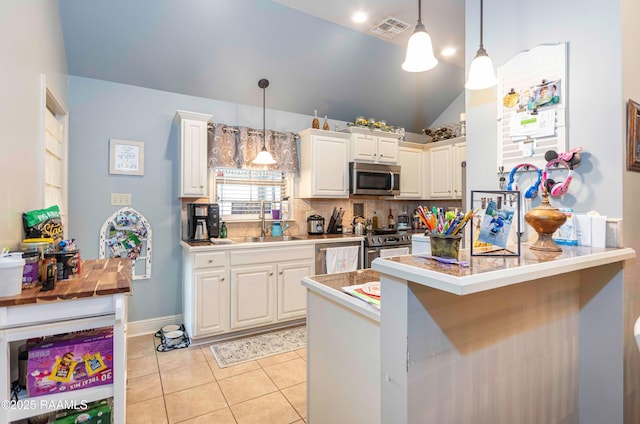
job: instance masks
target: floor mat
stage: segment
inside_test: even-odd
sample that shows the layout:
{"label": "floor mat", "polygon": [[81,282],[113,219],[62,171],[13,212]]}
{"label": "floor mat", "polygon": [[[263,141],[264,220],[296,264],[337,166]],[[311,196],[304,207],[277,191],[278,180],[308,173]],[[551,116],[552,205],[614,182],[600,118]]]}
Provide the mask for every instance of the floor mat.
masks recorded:
{"label": "floor mat", "polygon": [[217,343],[211,346],[213,354],[220,368],[226,367],[258,359],[277,354],[288,352],[306,347],[306,325],[298,326],[266,333]]}

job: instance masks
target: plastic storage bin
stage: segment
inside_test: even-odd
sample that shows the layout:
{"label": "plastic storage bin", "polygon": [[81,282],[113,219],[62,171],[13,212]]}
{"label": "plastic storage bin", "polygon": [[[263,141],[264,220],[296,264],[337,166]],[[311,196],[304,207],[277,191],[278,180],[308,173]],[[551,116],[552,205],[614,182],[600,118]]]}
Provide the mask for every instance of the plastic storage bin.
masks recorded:
{"label": "plastic storage bin", "polygon": [[4,254],[0,256],[0,297],[5,297],[19,295],[22,289],[22,280],[25,261],[22,257],[22,253]]}

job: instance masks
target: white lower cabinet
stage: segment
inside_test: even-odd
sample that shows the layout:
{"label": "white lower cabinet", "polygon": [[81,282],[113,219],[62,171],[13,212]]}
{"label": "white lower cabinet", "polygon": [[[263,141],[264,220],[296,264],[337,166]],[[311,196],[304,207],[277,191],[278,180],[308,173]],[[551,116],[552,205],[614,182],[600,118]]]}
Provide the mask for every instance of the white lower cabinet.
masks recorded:
{"label": "white lower cabinet", "polygon": [[195,252],[183,249],[183,310],[184,322],[189,334],[195,339],[263,326],[294,319],[304,318],[306,314],[306,291],[300,283],[302,278],[314,274],[315,260],[315,250],[314,245],[271,247],[222,250],[199,250]]}
{"label": "white lower cabinet", "polygon": [[196,308],[196,323],[194,336],[207,335],[219,333],[229,330],[229,288],[226,269],[215,269],[196,271],[195,276],[195,296],[198,300],[198,304]]}
{"label": "white lower cabinet", "polygon": [[275,265],[265,264],[261,265],[237,266],[231,270],[231,326],[233,330],[273,323],[275,318],[274,309],[275,277]]}
{"label": "white lower cabinet", "polygon": [[277,305],[277,321],[305,317],[306,313],[306,290],[301,284],[301,279],[306,276],[310,276],[314,274],[314,270],[315,264],[313,260],[306,260],[302,261],[282,263],[278,264],[277,285],[278,292]]}
{"label": "white lower cabinet", "polygon": [[183,250],[183,320],[188,333],[192,338],[199,338],[229,332],[229,307],[230,303],[228,268],[228,253],[219,251],[200,251],[193,253]]}

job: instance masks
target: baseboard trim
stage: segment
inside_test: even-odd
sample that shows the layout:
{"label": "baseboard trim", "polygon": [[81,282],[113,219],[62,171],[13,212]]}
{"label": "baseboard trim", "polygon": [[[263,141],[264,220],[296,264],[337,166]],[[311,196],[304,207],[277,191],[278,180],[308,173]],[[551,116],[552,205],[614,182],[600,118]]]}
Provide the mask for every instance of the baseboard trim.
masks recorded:
{"label": "baseboard trim", "polygon": [[143,335],[156,333],[158,330],[167,325],[180,325],[183,321],[182,315],[175,315],[173,316],[168,316],[130,322],[127,323],[127,337],[133,337]]}

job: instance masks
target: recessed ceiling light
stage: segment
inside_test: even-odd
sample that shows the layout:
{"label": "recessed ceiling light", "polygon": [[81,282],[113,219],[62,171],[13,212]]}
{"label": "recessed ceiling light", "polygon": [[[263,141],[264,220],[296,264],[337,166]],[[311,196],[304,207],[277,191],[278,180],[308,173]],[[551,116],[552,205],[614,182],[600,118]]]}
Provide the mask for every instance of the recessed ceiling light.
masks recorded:
{"label": "recessed ceiling light", "polygon": [[451,56],[455,54],[456,53],[456,49],[452,47],[447,47],[442,50],[441,53],[442,56]]}
{"label": "recessed ceiling light", "polygon": [[352,16],[352,21],[356,23],[362,23],[366,21],[367,21],[368,17],[367,14],[361,11],[357,11],[359,12],[355,12]]}

